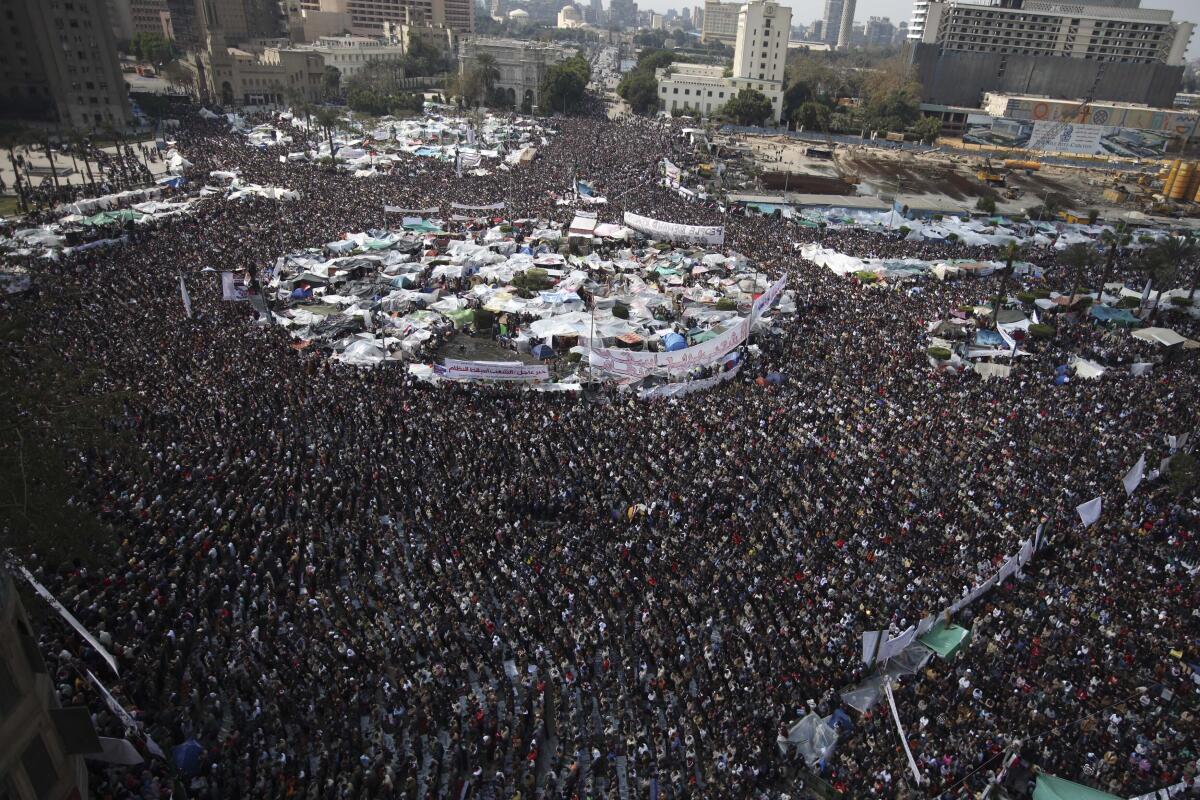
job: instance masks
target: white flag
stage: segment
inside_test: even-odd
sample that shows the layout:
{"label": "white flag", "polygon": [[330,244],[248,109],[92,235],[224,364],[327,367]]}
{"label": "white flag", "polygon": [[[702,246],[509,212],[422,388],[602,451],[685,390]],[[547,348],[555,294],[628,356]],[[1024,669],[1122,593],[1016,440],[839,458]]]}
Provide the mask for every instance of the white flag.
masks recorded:
{"label": "white flag", "polygon": [[20,571],[35,592],[45,600],[78,634],[94,648],[118,677],[119,672],[115,658],[43,585],[39,583],[25,567],[20,567]]}
{"label": "white flag", "polygon": [[130,742],[126,740],[107,737],[99,737],[102,749],[94,753],[85,754],[85,758],[92,760],[128,766],[144,763],[144,759]]}
{"label": "white flag", "polygon": [[182,276],[180,273],[179,278],[179,284],[182,300],[186,315],[188,318],[192,318],[192,308],[189,294]]}
{"label": "white flag", "polygon": [[1126,474],[1122,479],[1122,483],[1128,496],[1131,495],[1144,478],[1145,470],[1145,456],[1144,452],[1136,463]]}
{"label": "white flag", "polygon": [[1102,498],[1098,496],[1092,500],[1077,506],[1076,510],[1080,517],[1084,528],[1089,527],[1097,521],[1101,513],[1102,503]]}
{"label": "white flag", "polygon": [[884,686],[894,721],[908,761],[909,766],[915,781],[918,786],[922,784],[922,777],[918,769],[913,756],[898,714],[891,686],[891,679],[887,678],[884,682]]}

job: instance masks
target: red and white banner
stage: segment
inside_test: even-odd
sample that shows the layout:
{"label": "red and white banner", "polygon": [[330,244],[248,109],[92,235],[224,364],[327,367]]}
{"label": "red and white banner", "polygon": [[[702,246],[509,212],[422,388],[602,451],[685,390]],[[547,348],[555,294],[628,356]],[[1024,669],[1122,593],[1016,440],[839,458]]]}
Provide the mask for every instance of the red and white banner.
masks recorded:
{"label": "red and white banner", "polygon": [[786,285],[786,277],[781,277],[767,289],[767,291],[754,301],[751,318],[755,323],[758,318],[775,304],[783,292]]}
{"label": "red and white banner", "polygon": [[450,379],[517,381],[549,380],[549,371],[546,365],[532,365],[519,362],[501,362],[460,360],[447,358],[442,369],[437,370],[437,374]]}

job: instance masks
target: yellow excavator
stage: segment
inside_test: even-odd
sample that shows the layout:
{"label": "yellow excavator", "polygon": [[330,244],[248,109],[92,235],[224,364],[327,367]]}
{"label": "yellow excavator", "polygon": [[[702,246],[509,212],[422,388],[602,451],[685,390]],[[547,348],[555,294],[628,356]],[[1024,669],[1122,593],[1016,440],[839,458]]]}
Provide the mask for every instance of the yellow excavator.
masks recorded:
{"label": "yellow excavator", "polygon": [[976,171],[976,176],[979,181],[990,186],[1003,186],[1006,182],[1006,173],[1004,170],[995,168],[989,158],[985,158],[983,165]]}

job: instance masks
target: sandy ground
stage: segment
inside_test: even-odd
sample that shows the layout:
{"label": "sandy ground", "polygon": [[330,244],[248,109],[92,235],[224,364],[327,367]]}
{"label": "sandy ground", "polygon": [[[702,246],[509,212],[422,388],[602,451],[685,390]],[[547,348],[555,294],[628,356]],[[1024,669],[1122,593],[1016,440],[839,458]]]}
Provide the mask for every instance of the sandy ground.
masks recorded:
{"label": "sandy ground", "polygon": [[[837,145],[836,165],[828,159],[810,158],[804,150],[812,144],[779,138],[746,137],[763,171],[763,189],[773,191],[783,190],[783,174],[787,173],[786,185],[789,192],[818,194],[899,197],[901,202],[914,205],[923,201],[948,209],[973,209],[979,196],[997,194],[997,190],[984,186],[975,175],[983,161],[971,155],[940,151],[922,154],[863,146]],[[1046,195],[1055,193],[1067,196],[1078,210],[1097,208],[1103,213],[1116,215],[1133,210],[1133,205],[1115,206],[1103,200],[1101,192],[1117,178],[1128,178],[1123,183],[1131,186],[1135,176],[1104,169],[1044,166],[1041,170],[1032,173],[1012,172],[996,198],[998,211],[1016,212],[1041,203]],[[1018,197],[1010,199],[1003,196],[1005,189],[1015,189]]]}

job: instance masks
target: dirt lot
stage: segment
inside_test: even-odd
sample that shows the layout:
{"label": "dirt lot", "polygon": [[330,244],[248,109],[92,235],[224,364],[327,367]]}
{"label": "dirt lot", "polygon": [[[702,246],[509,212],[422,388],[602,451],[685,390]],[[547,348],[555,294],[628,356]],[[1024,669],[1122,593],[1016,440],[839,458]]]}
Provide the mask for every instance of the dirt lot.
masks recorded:
{"label": "dirt lot", "polygon": [[[786,172],[788,192],[836,195],[900,195],[906,198],[920,198],[953,207],[971,208],[981,195],[996,195],[996,188],[984,186],[974,175],[983,162],[980,158],[963,154],[940,152],[918,155],[905,151],[895,151],[863,146],[837,146],[836,165],[825,159],[810,158],[805,153],[806,143],[779,138],[747,137],[761,167],[763,189],[781,190]],[[1009,172],[1006,188],[1017,189],[1018,197],[1012,200],[999,199],[1000,210],[1012,212],[1037,204],[1049,193],[1063,194],[1079,209],[1096,208],[1124,212],[1131,207],[1112,207],[1102,199],[1102,191],[1117,174],[1109,171],[1044,165],[1040,172]]]}

